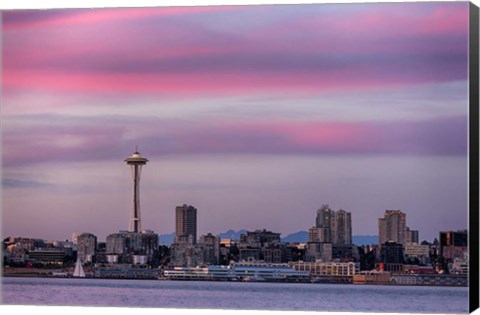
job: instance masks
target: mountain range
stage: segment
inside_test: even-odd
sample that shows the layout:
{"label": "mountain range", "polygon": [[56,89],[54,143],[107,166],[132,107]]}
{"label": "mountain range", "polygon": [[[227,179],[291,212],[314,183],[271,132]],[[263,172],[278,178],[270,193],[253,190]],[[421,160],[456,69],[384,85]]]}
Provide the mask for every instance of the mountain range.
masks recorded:
{"label": "mountain range", "polygon": [[[281,238],[282,242],[295,243],[302,243],[307,242],[308,238],[308,231],[298,231]],[[378,235],[353,235],[352,238],[352,242],[357,245],[367,245],[378,244]],[[225,232],[216,235],[222,239],[232,239],[239,240],[241,234],[246,234],[247,230],[241,229],[243,230],[235,231],[231,229]],[[159,235],[159,241],[160,245],[170,246],[174,241],[175,233],[168,234]]]}

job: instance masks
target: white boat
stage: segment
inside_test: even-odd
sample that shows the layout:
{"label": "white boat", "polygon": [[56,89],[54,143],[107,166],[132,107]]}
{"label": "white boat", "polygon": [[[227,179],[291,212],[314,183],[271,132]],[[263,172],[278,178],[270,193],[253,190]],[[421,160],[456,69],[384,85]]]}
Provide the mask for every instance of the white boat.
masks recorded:
{"label": "white boat", "polygon": [[67,277],[69,276],[67,272],[52,272],[52,276],[55,277]]}
{"label": "white boat", "polygon": [[77,258],[77,260],[75,268],[73,275],[73,277],[78,277],[83,278],[85,277],[85,273],[81,263],[80,258]]}

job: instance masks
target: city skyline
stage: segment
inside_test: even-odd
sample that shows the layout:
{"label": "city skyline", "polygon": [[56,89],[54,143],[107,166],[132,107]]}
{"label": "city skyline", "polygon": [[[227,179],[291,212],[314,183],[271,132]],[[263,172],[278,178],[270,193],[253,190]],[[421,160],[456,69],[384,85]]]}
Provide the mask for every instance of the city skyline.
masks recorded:
{"label": "city skyline", "polygon": [[[199,209],[198,235],[229,230],[266,228],[286,235],[312,226],[316,211],[324,202],[352,213],[352,234],[357,235],[377,234],[377,221],[385,209],[401,209],[409,215],[409,227],[420,232],[420,240],[437,238],[439,231],[467,228],[467,121],[468,113],[467,64],[468,4],[460,3],[343,4],[215,7],[30,11],[2,12],[4,68],[2,122],[2,212],[3,236],[28,236],[55,239],[69,238],[72,232],[90,232],[102,239],[114,231],[126,230],[131,206],[131,176],[121,161],[136,147],[150,160],[142,176],[142,227],[163,234],[175,231],[174,207],[188,203]],[[53,230],[50,223],[53,217],[57,224]]]}

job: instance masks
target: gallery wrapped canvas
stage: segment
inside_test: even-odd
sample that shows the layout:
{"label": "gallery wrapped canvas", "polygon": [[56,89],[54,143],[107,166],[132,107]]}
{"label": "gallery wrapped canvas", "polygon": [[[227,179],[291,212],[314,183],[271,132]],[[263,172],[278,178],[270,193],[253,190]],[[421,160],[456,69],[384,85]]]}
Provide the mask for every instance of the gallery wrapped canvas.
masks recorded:
{"label": "gallery wrapped canvas", "polygon": [[2,271],[1,302],[6,307],[14,305],[108,307],[218,310],[419,313],[468,313],[478,308],[479,264],[478,136],[479,132],[479,10],[475,4],[463,1],[431,2],[270,4],[47,9],[5,9],[1,10],[2,62],[1,144],[2,176]]}

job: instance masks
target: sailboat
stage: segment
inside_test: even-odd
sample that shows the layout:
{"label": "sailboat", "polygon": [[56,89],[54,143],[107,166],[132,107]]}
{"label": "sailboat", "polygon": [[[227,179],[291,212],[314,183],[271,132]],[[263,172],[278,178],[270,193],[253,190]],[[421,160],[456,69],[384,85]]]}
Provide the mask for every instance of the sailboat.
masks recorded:
{"label": "sailboat", "polygon": [[74,277],[78,277],[83,278],[85,277],[85,273],[81,262],[79,257],[78,256],[74,271],[73,276]]}

